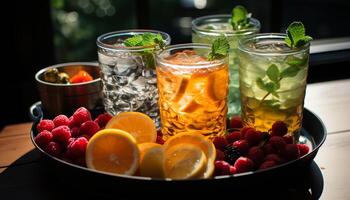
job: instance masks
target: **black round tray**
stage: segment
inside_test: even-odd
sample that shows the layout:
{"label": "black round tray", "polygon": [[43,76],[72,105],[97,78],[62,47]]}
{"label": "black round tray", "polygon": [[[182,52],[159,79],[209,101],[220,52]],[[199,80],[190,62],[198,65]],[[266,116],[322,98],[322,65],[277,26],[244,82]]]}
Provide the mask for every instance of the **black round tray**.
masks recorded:
{"label": "black round tray", "polygon": [[[102,172],[75,165],[54,157],[48,154],[35,144],[34,137],[38,134],[35,127],[40,120],[44,117],[41,109],[40,102],[39,102],[30,107],[30,116],[34,122],[30,134],[32,140],[34,145],[44,156],[45,162],[58,178],[74,187],[82,188],[86,191],[96,194],[108,195],[112,194],[141,195],[136,192],[141,190],[145,193],[153,194],[159,192],[165,193],[171,192],[171,196],[185,194],[188,192],[202,194],[216,192],[235,191],[241,193],[252,188],[262,190],[266,190],[263,188],[278,188],[289,189],[290,185],[303,186],[307,185],[307,192],[310,188],[307,177],[310,176],[310,166],[316,165],[313,161],[320,147],[326,139],[326,129],[320,118],[306,108],[304,109],[302,130],[300,135],[311,144],[312,148],[309,153],[298,159],[268,169],[232,175],[219,176],[209,179],[183,180],[177,180],[159,179],[135,176],[120,175]],[[248,192],[246,195],[256,195],[256,193]]]}

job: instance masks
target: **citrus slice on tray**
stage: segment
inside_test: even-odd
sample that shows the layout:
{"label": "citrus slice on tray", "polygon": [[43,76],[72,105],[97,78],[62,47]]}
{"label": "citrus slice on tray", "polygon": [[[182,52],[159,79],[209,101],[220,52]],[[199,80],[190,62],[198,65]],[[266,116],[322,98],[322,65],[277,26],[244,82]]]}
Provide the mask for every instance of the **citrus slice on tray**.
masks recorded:
{"label": "citrus slice on tray", "polygon": [[115,116],[107,123],[106,128],[113,129],[120,129],[125,131],[129,133],[135,138],[137,143],[152,142],[156,142],[157,135],[156,131],[156,127],[152,119],[148,116],[142,113],[138,112],[123,112]]}
{"label": "citrus slice on tray", "polygon": [[164,172],[163,160],[164,158],[163,149],[162,145],[155,143],[143,143],[138,145],[140,152],[140,168],[139,166],[140,175],[143,176],[148,177],[163,178],[165,177]]}
{"label": "citrus slice on tray", "polygon": [[183,133],[180,133],[173,136],[167,140],[163,146],[165,153],[169,149],[179,144],[192,145],[199,147],[203,152],[205,155],[207,159],[206,168],[202,175],[198,177],[201,178],[207,178],[211,177],[214,171],[215,165],[214,167],[214,163],[216,156],[216,150],[214,145],[211,141],[201,134],[196,132],[187,132]]}
{"label": "citrus slice on tray", "polygon": [[167,178],[178,179],[189,179],[194,178],[201,177],[206,170],[207,162],[207,158],[202,149],[197,146],[189,144],[183,143],[182,144],[178,144],[167,149],[164,153],[164,164],[165,174]]}
{"label": "citrus slice on tray", "polygon": [[138,169],[140,153],[135,139],[128,133],[122,130],[114,129],[105,129],[96,133],[89,141],[86,151],[86,163],[88,168],[95,169],[101,171],[129,175],[133,175],[136,171]]}

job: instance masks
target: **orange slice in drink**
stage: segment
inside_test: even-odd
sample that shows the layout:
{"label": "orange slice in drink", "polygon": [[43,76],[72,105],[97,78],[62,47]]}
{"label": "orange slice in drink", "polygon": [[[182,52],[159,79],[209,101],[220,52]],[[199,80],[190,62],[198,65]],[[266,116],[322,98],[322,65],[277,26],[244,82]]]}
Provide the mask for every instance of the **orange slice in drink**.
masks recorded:
{"label": "orange slice in drink", "polygon": [[227,97],[228,89],[228,72],[226,68],[222,69],[209,75],[208,80],[206,87],[207,94],[209,98],[215,101],[222,100],[226,98]]}
{"label": "orange slice in drink", "polygon": [[206,155],[207,161],[206,169],[200,177],[203,178],[207,178],[211,177],[214,171],[214,163],[216,156],[216,151],[215,147],[211,141],[201,134],[196,132],[186,132],[184,133],[180,133],[173,136],[167,140],[163,146],[164,150],[166,151],[174,146],[178,145],[179,144],[184,144],[193,145],[199,147],[203,152]]}
{"label": "orange slice in drink", "polygon": [[162,145],[155,143],[143,143],[138,145],[140,152],[140,168],[139,166],[140,174],[141,176],[150,177],[163,178],[165,177],[164,172],[163,159],[164,161],[163,147]]}
{"label": "orange slice in drink", "polygon": [[115,116],[107,123],[106,128],[110,128],[119,129],[123,130],[129,133],[135,138],[137,143],[151,142],[155,142],[157,136],[156,131],[156,127],[152,119],[148,116],[142,113],[138,112],[123,112]]}
{"label": "orange slice in drink", "polygon": [[137,146],[136,141],[130,134],[122,130],[114,129],[105,129],[96,133],[89,141],[86,151],[86,159],[87,167],[93,169],[106,172],[129,175],[133,175],[136,171],[138,167],[139,163],[139,150]]}
{"label": "orange slice in drink", "polygon": [[176,81],[173,82],[175,90],[176,91],[174,96],[172,97],[171,101],[176,102],[178,102],[184,95],[189,82],[189,79],[186,77],[178,77]]}
{"label": "orange slice in drink", "polygon": [[202,149],[197,146],[190,144],[185,143],[181,143],[171,147],[164,151],[164,164],[165,174],[167,178],[178,179],[186,179],[195,178],[201,176],[205,172],[207,164],[207,159]]}

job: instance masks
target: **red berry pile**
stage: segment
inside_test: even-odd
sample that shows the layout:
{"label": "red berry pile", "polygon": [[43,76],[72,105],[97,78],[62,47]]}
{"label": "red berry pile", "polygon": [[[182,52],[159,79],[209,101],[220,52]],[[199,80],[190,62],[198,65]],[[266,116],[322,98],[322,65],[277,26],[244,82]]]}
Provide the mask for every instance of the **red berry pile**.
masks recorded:
{"label": "red berry pile", "polygon": [[310,148],[304,144],[295,144],[292,136],[287,135],[288,129],[286,124],[281,121],[276,121],[272,126],[270,132],[261,132],[252,127],[243,127],[240,117],[233,117],[230,121],[230,126],[231,130],[224,136],[218,136],[212,139],[217,151],[217,154],[215,164],[215,175],[228,175],[273,167],[298,158],[308,153]]}
{"label": "red berry pile", "polygon": [[93,120],[89,111],[86,108],[82,107],[76,110],[72,116],[68,118],[66,115],[60,115],[56,116],[53,120],[48,119],[44,119],[39,122],[37,126],[38,135],[34,139],[35,143],[46,152],[53,156],[60,158],[71,163],[77,164],[85,167],[85,153],[88,142],[91,137],[97,132],[104,127],[112,117],[110,114],[100,114],[97,118]]}

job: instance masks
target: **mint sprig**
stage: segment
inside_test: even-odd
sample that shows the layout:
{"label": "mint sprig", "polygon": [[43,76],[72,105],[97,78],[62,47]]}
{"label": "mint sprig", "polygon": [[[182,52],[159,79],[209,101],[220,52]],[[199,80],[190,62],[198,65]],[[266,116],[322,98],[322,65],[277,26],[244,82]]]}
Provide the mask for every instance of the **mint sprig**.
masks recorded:
{"label": "mint sprig", "polygon": [[250,12],[249,14],[245,7],[241,6],[242,5],[237,5],[237,6],[233,8],[232,12],[232,16],[230,20],[230,22],[233,28],[233,30],[240,30],[248,28],[253,25],[249,24],[251,15]]}
{"label": "mint sprig", "polygon": [[221,59],[227,56],[230,46],[228,41],[226,37],[222,36],[218,38],[212,43],[211,51],[207,57],[207,60],[212,61],[212,60]]}
{"label": "mint sprig", "polygon": [[146,68],[151,69],[155,69],[155,62],[154,57],[153,55],[156,50],[162,49],[165,47],[165,43],[162,37],[159,33],[157,34],[149,33],[145,33],[143,34],[139,34],[132,37],[128,38],[123,42],[125,46],[130,47],[140,47],[140,46],[152,48],[153,49],[147,49],[144,51],[139,53],[142,57],[146,66]]}
{"label": "mint sprig", "polygon": [[286,32],[287,36],[285,39],[286,44],[291,48],[298,48],[306,44],[312,40],[312,37],[305,35],[305,28],[302,22],[292,22],[288,27]]}

